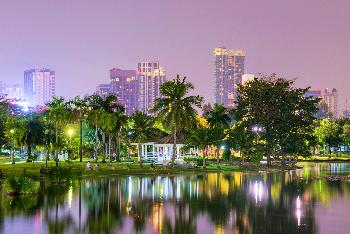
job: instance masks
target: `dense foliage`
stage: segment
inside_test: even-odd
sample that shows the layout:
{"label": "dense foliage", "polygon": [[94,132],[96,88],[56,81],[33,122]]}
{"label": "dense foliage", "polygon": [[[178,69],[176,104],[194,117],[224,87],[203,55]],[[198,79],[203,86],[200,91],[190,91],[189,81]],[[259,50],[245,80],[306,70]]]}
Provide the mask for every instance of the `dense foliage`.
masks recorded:
{"label": "dense foliage", "polygon": [[238,85],[236,108],[228,109],[219,104],[203,105],[203,114],[199,115],[198,111],[203,103],[203,97],[190,95],[194,88],[186,79],[179,76],[172,80],[166,81],[160,88],[161,97],[156,100],[151,115],[137,111],[132,116],[127,116],[123,106],[118,103],[117,97],[113,95],[102,96],[94,95],[66,100],[61,97],[56,97],[43,108],[37,109],[28,113],[20,110],[17,106],[4,98],[0,98],[0,146],[3,154],[11,154],[13,164],[20,158],[32,161],[39,159],[49,161],[54,158],[57,166],[61,157],[70,161],[78,158],[81,162],[84,155],[92,160],[104,162],[120,161],[122,157],[138,156],[138,161],[142,163],[141,152],[141,144],[145,142],[153,142],[163,138],[167,138],[167,144],[173,144],[172,163],[176,159],[176,145],[183,142],[187,145],[180,154],[201,158],[204,167],[207,159],[217,160],[218,165],[223,157],[227,160],[237,157],[244,161],[258,162],[266,157],[269,165],[272,159],[283,161],[287,158],[317,154],[330,154],[348,151],[350,140],[350,119],[332,119],[326,114],[319,115],[326,110],[317,104],[320,100],[304,97],[308,89],[294,88],[294,81],[284,79],[273,75],[259,77],[243,85]]}

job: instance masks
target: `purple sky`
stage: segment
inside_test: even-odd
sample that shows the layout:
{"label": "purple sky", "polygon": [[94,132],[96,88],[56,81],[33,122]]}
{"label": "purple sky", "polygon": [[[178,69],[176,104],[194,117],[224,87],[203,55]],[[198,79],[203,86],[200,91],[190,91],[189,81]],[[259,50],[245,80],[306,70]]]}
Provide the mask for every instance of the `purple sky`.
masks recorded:
{"label": "purple sky", "polygon": [[94,91],[96,85],[108,81],[108,69],[116,66],[122,68],[136,68],[137,62],[144,60],[160,60],[162,66],[167,69],[170,78],[177,73],[186,75],[194,84],[198,93],[206,97],[207,101],[213,101],[212,50],[220,44],[233,49],[243,49],[246,53],[246,68],[249,73],[276,72],[288,78],[298,77],[298,86],[310,85],[315,89],[323,89],[327,87],[334,87],[338,89],[342,102],[349,96],[347,91],[350,84],[350,0],[257,0],[253,1],[245,0],[124,0],[0,0],[0,80],[15,83],[21,83],[23,79],[23,70],[33,67],[47,67],[55,70],[57,78],[57,94],[69,97]]}

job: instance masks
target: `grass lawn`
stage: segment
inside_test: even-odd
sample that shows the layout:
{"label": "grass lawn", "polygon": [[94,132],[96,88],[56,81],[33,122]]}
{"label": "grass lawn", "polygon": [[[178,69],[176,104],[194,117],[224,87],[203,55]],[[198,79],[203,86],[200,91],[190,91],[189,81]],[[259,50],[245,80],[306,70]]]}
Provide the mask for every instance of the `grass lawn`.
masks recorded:
{"label": "grass lawn", "polygon": [[[126,162],[110,163],[108,162],[104,163],[98,162],[99,166],[96,170],[92,170],[86,169],[86,164],[88,160],[94,165],[91,160],[86,158],[80,163],[79,160],[68,162],[59,162],[59,167],[67,168],[71,168],[72,172],[77,172],[77,174],[81,174],[85,177],[95,176],[118,175],[143,175],[166,174],[198,173],[202,172],[221,171],[243,171],[240,167],[235,165],[221,164],[219,170],[216,164],[210,164],[205,168],[200,167],[194,168],[182,168],[178,167],[172,168],[168,166],[161,166],[157,165],[153,169],[149,163],[144,163],[142,166],[137,163]],[[40,171],[42,168],[46,168],[46,162],[35,162],[33,167],[33,163],[21,162],[17,162],[13,166],[10,159],[2,159],[0,162],[0,169],[4,177],[12,175],[17,175],[24,174],[30,176],[41,177]],[[55,167],[55,163],[53,160],[48,162],[48,167]]]}
{"label": "grass lawn", "polygon": [[338,155],[332,154],[331,156],[327,155],[314,155],[310,157],[299,157],[299,160],[306,161],[340,161],[350,161],[350,155],[348,154],[342,154]]}

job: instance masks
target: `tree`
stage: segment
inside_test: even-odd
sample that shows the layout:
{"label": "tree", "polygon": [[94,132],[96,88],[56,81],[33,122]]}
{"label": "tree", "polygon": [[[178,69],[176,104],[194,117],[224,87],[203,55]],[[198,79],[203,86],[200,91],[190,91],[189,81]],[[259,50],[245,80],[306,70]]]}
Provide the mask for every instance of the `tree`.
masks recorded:
{"label": "tree", "polygon": [[265,141],[265,153],[268,165],[271,165],[271,155],[277,153],[282,155],[282,162],[284,161],[285,151],[285,143],[293,137],[297,137],[301,134],[312,134],[312,125],[315,118],[314,115],[317,111],[317,105],[320,100],[309,97],[304,97],[309,88],[302,89],[294,87],[294,81],[281,78],[274,74],[263,76],[247,83],[243,85],[238,85],[237,106],[234,117],[238,121],[243,121],[247,123],[249,127],[258,126],[263,129],[261,136]]}
{"label": "tree", "polygon": [[154,129],[154,118],[142,112],[138,111],[136,111],[131,117],[132,122],[130,132],[131,136],[137,143],[138,158],[138,162],[142,163],[141,145],[145,140],[149,139]]}
{"label": "tree", "polygon": [[205,161],[208,155],[209,147],[213,144],[212,133],[213,129],[208,128],[204,127],[198,127],[192,130],[191,130],[185,140],[186,147],[189,148],[193,147],[198,148],[202,151],[203,159],[203,165],[204,169],[206,167],[206,163]]}
{"label": "tree", "polygon": [[326,150],[326,147],[328,147],[329,154],[331,154],[331,147],[338,147],[341,140],[339,135],[338,132],[339,126],[336,122],[329,118],[319,120],[316,124],[316,128],[315,126],[313,135],[318,139],[319,144],[323,146],[324,152],[325,154]]}
{"label": "tree", "polygon": [[246,122],[247,121],[240,121],[235,123],[234,123],[230,129],[228,130],[226,138],[226,142],[234,149],[240,152],[241,159],[246,160],[248,157],[257,156],[252,154],[257,153],[255,149],[255,147],[257,144],[255,133],[252,131],[251,124]]}
{"label": "tree", "polygon": [[80,162],[82,162],[83,150],[83,121],[85,120],[88,109],[87,103],[87,99],[82,99],[78,96],[69,102],[69,108],[72,114],[73,119],[78,121],[79,125],[79,140],[80,138],[79,145],[79,154]]}
{"label": "tree", "polygon": [[116,143],[116,153],[117,159],[119,162],[120,158],[120,152],[121,138],[121,134],[122,130],[128,122],[128,118],[124,113],[124,109],[125,108],[121,107],[119,109],[114,112],[112,116],[113,122],[113,128],[112,130],[115,135]]}
{"label": "tree", "polygon": [[1,96],[0,94],[0,150],[4,144],[6,144],[7,140],[6,142],[5,128],[6,130],[5,125],[7,118],[9,115],[9,105],[10,105],[7,99],[5,99],[5,96]]}
{"label": "tree", "polygon": [[219,154],[220,148],[224,142],[225,134],[225,130],[229,128],[231,123],[231,119],[228,113],[228,109],[223,106],[224,105],[218,104],[214,104],[214,108],[203,115],[207,118],[210,128],[212,128],[212,136],[214,139],[214,144],[216,148],[215,150],[215,154],[217,159],[217,163],[219,166],[220,160],[220,156]]}
{"label": "tree", "polygon": [[[105,115],[111,117],[111,116],[107,114],[111,114],[115,112],[124,112],[124,107],[117,103],[117,99],[116,96],[112,95],[108,95],[107,97],[103,98],[101,96],[97,95],[92,95],[87,98],[87,101],[90,108],[90,110],[87,118],[90,124],[91,125],[95,127],[95,139],[94,152],[94,156],[95,160],[97,158],[97,154],[98,146],[97,147],[98,139],[98,130],[104,125],[103,120],[101,117]],[[104,145],[106,145],[105,138],[106,133],[107,132],[103,131],[103,139]],[[105,149],[103,155],[104,161],[106,156],[106,151]]]}
{"label": "tree", "polygon": [[11,158],[12,164],[15,164],[15,160],[14,149],[17,146],[21,148],[21,150],[24,143],[26,132],[26,123],[24,118],[22,117],[9,116],[6,121],[6,125],[5,123],[6,129],[6,137],[8,138],[8,142],[12,145],[11,150]]}
{"label": "tree", "polygon": [[62,128],[67,122],[68,116],[68,112],[67,105],[64,98],[62,97],[56,98],[58,97],[54,97],[52,101],[47,104],[48,108],[49,108],[48,113],[48,118],[51,123],[55,126],[55,156],[56,166],[58,166],[58,157],[59,139],[59,134]]}
{"label": "tree", "polygon": [[348,146],[350,145],[350,123],[348,122],[346,122],[342,127],[342,132],[341,137],[344,144]]}
{"label": "tree", "polygon": [[44,128],[42,123],[39,118],[36,114],[33,114],[28,117],[26,128],[26,133],[25,140],[27,145],[28,155],[28,159],[26,160],[32,160],[34,161],[36,153],[35,153],[33,157],[32,152],[33,146],[35,150],[36,145],[39,145],[43,143],[44,135]]}
{"label": "tree", "polygon": [[158,113],[158,117],[162,124],[171,128],[174,139],[173,147],[172,164],[173,166],[176,156],[176,149],[177,135],[180,130],[186,128],[190,128],[195,126],[195,119],[197,112],[194,108],[194,106],[200,108],[203,101],[203,97],[197,96],[191,96],[187,94],[194,89],[193,85],[186,81],[186,77],[182,78],[177,74],[177,78],[166,82],[161,85],[160,90],[161,98],[156,99],[153,110],[151,111]]}

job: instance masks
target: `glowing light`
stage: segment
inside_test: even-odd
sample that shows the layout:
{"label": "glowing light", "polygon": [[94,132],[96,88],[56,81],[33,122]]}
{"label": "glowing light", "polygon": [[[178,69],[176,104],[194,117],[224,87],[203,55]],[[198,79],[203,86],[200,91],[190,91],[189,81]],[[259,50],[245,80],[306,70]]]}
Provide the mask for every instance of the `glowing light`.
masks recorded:
{"label": "glowing light", "polygon": [[302,214],[301,207],[301,201],[299,196],[298,195],[296,202],[296,211],[297,225],[300,226],[301,224],[301,218]]}
{"label": "glowing light", "polygon": [[74,132],[73,129],[69,129],[68,131],[68,135],[71,136],[72,136]]}
{"label": "glowing light", "polygon": [[68,194],[68,206],[70,210],[72,206],[72,194],[73,190],[72,185],[69,189]]}

